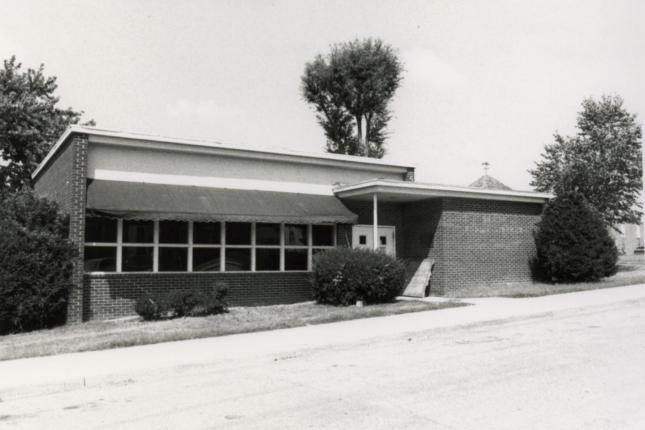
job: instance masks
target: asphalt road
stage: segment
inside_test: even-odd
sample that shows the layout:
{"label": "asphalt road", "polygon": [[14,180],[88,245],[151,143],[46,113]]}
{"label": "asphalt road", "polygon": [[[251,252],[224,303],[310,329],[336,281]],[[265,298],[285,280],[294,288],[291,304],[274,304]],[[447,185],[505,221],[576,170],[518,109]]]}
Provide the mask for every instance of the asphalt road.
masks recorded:
{"label": "asphalt road", "polygon": [[0,427],[45,429],[214,428],[251,429],[436,429],[645,429],[645,300],[639,299],[620,303],[563,310],[500,322],[488,322],[467,327],[441,328],[409,334],[390,335],[365,341],[254,357],[216,360],[202,365],[189,365],[103,378],[83,384],[41,386],[0,395]]}

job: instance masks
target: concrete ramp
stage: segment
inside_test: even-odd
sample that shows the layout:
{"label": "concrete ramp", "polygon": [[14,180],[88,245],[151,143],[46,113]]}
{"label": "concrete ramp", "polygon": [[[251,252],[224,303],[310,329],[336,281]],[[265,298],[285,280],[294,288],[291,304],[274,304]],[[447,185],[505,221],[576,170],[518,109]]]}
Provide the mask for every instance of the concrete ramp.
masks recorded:
{"label": "concrete ramp", "polygon": [[406,287],[402,295],[404,296],[422,298],[426,296],[426,292],[435,262],[434,259],[428,258],[424,259],[409,259],[406,264],[407,279],[408,279]]}

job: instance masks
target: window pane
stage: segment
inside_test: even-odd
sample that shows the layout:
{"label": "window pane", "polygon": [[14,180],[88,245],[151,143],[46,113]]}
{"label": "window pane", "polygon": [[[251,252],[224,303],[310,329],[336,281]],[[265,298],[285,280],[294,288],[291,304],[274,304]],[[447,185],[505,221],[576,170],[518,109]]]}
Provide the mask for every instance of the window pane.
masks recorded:
{"label": "window pane", "polygon": [[314,246],[333,246],[334,241],[333,234],[334,230],[332,225],[312,225],[312,238]]}
{"label": "window pane", "polygon": [[249,271],[251,267],[251,249],[245,248],[241,249],[231,248],[226,249],[225,259],[226,263],[225,270],[228,271]]}
{"label": "window pane", "polygon": [[85,234],[85,242],[110,242],[117,243],[117,220],[115,219],[94,217],[86,217]]}
{"label": "window pane", "polygon": [[117,250],[116,247],[104,247],[86,246],[84,252],[84,269],[86,272],[99,271],[111,272],[116,271],[116,254]]}
{"label": "window pane", "polygon": [[285,241],[286,245],[298,245],[307,246],[307,225],[285,225]]}
{"label": "window pane", "polygon": [[220,271],[220,248],[193,248],[193,271]]}
{"label": "window pane", "polygon": [[159,221],[159,243],[178,244],[188,244],[188,223],[181,221]]}
{"label": "window pane", "polygon": [[251,223],[244,223],[232,222],[230,223],[226,223],[226,243],[236,245],[247,245],[251,244]]}
{"label": "window pane", "polygon": [[220,244],[220,222],[195,222],[193,226],[193,243],[198,244]]}
{"label": "window pane", "polygon": [[153,247],[123,247],[122,252],[122,271],[126,272],[129,271],[153,271]]}
{"label": "window pane", "polygon": [[307,270],[307,249],[285,249],[285,270]]}
{"label": "window pane", "polygon": [[123,220],[123,242],[128,243],[152,243],[154,235],[154,221]]}
{"label": "window pane", "polygon": [[256,270],[261,271],[261,270],[268,271],[276,271],[280,269],[280,249],[260,249],[256,249]]}
{"label": "window pane", "polygon": [[160,247],[159,250],[159,256],[158,271],[187,271],[187,248],[182,248]]}
{"label": "window pane", "polygon": [[261,245],[280,245],[280,224],[276,224],[256,223],[256,244]]}

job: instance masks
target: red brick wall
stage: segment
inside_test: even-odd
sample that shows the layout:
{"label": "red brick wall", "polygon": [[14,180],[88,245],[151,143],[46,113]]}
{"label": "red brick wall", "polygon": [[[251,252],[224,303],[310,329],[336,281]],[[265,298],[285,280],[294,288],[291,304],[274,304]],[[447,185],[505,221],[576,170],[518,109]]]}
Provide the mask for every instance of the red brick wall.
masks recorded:
{"label": "red brick wall", "polygon": [[178,288],[202,288],[213,287],[218,280],[228,286],[229,291],[226,300],[232,306],[264,305],[293,303],[312,300],[312,288],[309,280],[310,272],[277,272],[275,273],[191,273],[97,274],[85,275],[84,284],[83,319],[102,319],[134,315],[134,305],[137,298],[145,292],[153,293]]}
{"label": "red brick wall", "polygon": [[468,290],[499,284],[531,282],[529,260],[535,255],[535,249],[532,233],[540,217],[542,205],[538,204],[449,198],[443,200],[441,214],[434,237],[440,250],[431,282],[431,294],[449,295],[453,294],[468,295]]}
{"label": "red brick wall", "polygon": [[73,134],[59,151],[54,159],[50,161],[46,169],[39,174],[35,181],[34,188],[37,194],[41,196],[57,202],[63,212],[69,215],[70,229],[70,239],[81,257],[75,261],[72,278],[73,287],[69,293],[67,321],[71,323],[82,321],[83,285],[83,263],[82,259],[84,243],[85,203],[87,167],[87,149],[88,141],[86,135]]}
{"label": "red brick wall", "polygon": [[[539,220],[542,204],[449,198],[434,198],[405,204],[379,203],[379,224],[388,224],[397,226],[397,258],[434,258],[435,265],[431,281],[431,294],[436,295],[456,294],[467,295],[469,290],[498,284],[531,282],[529,263],[535,252],[532,231]],[[357,202],[343,201],[348,208],[359,215],[358,223],[369,225],[372,221],[371,202]]]}

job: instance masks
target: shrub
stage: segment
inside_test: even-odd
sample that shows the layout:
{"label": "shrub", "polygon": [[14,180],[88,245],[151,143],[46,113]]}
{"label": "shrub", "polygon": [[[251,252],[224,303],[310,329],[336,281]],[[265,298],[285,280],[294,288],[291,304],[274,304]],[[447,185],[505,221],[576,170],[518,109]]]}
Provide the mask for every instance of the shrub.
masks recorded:
{"label": "shrub", "polygon": [[352,305],[358,300],[362,300],[368,304],[390,302],[401,293],[405,280],[405,268],[401,262],[383,253],[368,250],[345,248],[337,248],[318,254],[315,258],[315,266],[313,276],[314,299],[319,303],[338,305]]}
{"label": "shrub", "polygon": [[145,294],[138,298],[135,304],[135,310],[137,314],[141,316],[145,320],[156,320],[161,319],[161,307],[157,298],[149,294]]}
{"label": "shrub", "polygon": [[617,270],[618,251],[599,213],[589,205],[581,195],[576,193],[567,193],[553,199],[545,208],[535,236],[537,255],[532,264],[535,279],[551,282],[574,282],[593,281],[615,274]]}
{"label": "shrub", "polygon": [[175,289],[155,295],[147,293],[139,297],[135,305],[135,311],[145,320],[158,320],[164,318],[171,318],[189,316],[203,316],[217,314],[227,312],[228,306],[224,298],[228,291],[227,287],[217,282],[213,288],[205,289]]}
{"label": "shrub", "polygon": [[68,226],[67,219],[59,214],[57,204],[37,197],[31,192],[27,190],[6,195],[0,204],[0,334],[38,329],[51,327],[65,322],[68,292],[71,286],[72,260],[76,252],[68,239]]}

